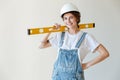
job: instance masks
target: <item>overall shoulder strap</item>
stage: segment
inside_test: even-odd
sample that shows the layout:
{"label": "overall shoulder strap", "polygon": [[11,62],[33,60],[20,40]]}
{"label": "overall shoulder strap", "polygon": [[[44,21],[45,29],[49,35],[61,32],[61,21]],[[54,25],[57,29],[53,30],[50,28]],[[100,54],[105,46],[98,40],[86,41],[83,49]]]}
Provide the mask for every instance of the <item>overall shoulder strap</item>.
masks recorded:
{"label": "overall shoulder strap", "polygon": [[79,48],[86,35],[88,33],[84,32],[83,33],[81,37],[77,43],[75,47],[78,48]]}
{"label": "overall shoulder strap", "polygon": [[65,32],[62,32],[61,37],[61,39],[59,43],[59,47],[61,47],[62,46],[65,34]]}

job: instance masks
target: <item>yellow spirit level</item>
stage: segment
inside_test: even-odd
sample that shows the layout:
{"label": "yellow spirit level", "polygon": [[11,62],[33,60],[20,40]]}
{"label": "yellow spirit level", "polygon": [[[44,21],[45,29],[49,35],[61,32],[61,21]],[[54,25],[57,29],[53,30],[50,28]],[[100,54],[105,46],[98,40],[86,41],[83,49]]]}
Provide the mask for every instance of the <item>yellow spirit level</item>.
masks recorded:
{"label": "yellow spirit level", "polygon": [[[61,26],[60,29],[54,30],[54,26],[49,27],[39,28],[34,28],[28,29],[28,35],[42,34],[44,33],[55,32],[62,32],[66,30],[67,30],[66,26]],[[86,24],[79,24],[79,29],[81,29],[94,28],[95,27],[95,23],[88,23]]]}

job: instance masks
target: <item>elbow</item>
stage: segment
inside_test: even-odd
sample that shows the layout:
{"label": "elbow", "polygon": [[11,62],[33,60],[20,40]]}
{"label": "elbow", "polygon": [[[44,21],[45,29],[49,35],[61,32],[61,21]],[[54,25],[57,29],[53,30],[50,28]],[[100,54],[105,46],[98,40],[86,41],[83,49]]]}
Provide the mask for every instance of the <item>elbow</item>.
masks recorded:
{"label": "elbow", "polygon": [[43,47],[41,46],[39,46],[39,49],[43,49]]}
{"label": "elbow", "polygon": [[109,52],[106,50],[104,51],[104,55],[106,58],[110,56]]}
{"label": "elbow", "polygon": [[39,49],[43,49],[43,47],[41,46],[39,46]]}
{"label": "elbow", "polygon": [[109,52],[104,52],[103,57],[104,59],[109,57],[109,55],[110,57]]}
{"label": "elbow", "polygon": [[109,52],[102,44],[99,48],[99,52],[103,54],[102,55],[106,58],[110,56]]}
{"label": "elbow", "polygon": [[44,43],[41,43],[39,47],[39,49],[43,49],[45,45]]}
{"label": "elbow", "polygon": [[46,48],[51,46],[50,43],[46,42],[42,43],[41,43],[39,47],[41,49]]}
{"label": "elbow", "polygon": [[109,52],[106,53],[106,58],[110,56]]}

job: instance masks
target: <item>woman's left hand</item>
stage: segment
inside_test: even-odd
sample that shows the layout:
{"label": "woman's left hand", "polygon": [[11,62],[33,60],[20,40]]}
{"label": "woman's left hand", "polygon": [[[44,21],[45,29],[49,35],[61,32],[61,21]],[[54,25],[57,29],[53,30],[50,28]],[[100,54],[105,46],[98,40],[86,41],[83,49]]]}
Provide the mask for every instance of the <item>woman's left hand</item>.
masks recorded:
{"label": "woman's left hand", "polygon": [[88,64],[87,63],[83,63],[82,65],[82,69],[85,70],[89,68]]}

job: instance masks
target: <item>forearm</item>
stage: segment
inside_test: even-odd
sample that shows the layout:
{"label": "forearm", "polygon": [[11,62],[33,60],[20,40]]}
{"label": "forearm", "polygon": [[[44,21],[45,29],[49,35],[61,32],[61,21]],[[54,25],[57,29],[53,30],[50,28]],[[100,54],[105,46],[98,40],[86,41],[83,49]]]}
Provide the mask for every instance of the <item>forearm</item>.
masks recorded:
{"label": "forearm", "polygon": [[41,43],[46,43],[47,42],[49,37],[51,33],[50,31],[48,34],[47,32],[47,34],[41,41]]}
{"label": "forearm", "polygon": [[100,54],[100,55],[95,58],[91,60],[86,63],[86,67],[88,68],[102,61],[108,57],[109,56],[105,56]]}
{"label": "forearm", "polygon": [[[39,47],[40,48],[44,48],[52,46],[51,45],[48,39],[51,33],[52,32],[48,33],[47,34],[41,41],[41,43]],[[60,27],[60,25],[56,23],[54,26],[53,30],[52,28],[53,31],[59,29]]]}
{"label": "forearm", "polygon": [[82,65],[84,69],[86,69],[102,61],[108,57],[109,55],[109,53],[104,46],[100,44],[100,46],[96,49],[99,53],[99,55],[95,58],[85,63],[82,64],[84,65]]}
{"label": "forearm", "polygon": [[47,35],[42,39],[39,47],[40,49],[45,48],[50,46],[49,40],[48,39],[51,33],[47,33]]}

